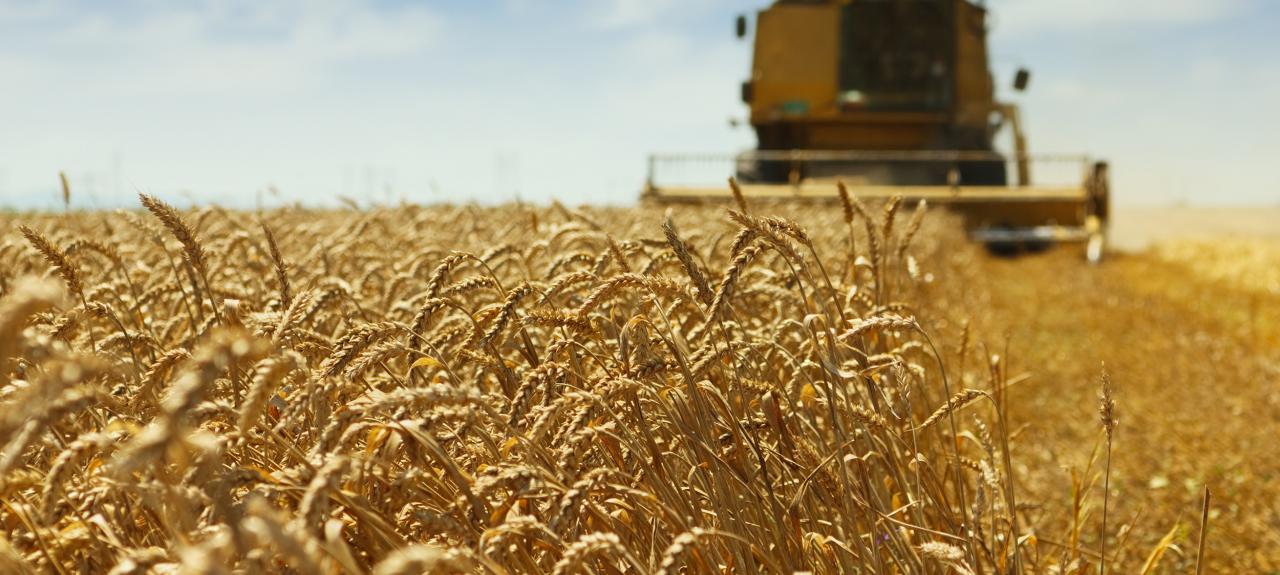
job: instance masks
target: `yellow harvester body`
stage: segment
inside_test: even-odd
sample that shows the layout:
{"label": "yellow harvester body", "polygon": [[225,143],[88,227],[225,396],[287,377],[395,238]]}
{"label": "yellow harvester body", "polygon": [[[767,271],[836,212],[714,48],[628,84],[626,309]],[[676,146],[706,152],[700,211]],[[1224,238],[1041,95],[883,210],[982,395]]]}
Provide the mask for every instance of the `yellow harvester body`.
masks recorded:
{"label": "yellow harvester body", "polygon": [[[1081,157],[1033,157],[1027,153],[1016,106],[998,102],[988,61],[986,9],[967,0],[779,0],[757,14],[752,70],[741,90],[758,143],[755,149],[733,156],[731,171],[748,197],[805,200],[836,199],[836,182],[842,182],[857,196],[871,198],[901,197],[951,205],[964,216],[968,231],[979,240],[1006,246],[1040,244],[1051,241],[1089,241],[1091,258],[1098,257],[1107,216],[1108,184],[1106,164]],[[716,162],[720,157],[705,155],[652,155],[645,198],[665,202],[698,201],[729,196],[724,185],[684,185],[659,182],[659,169]],[[1032,185],[1031,168],[1043,164],[1072,172],[1069,181],[1047,186]],[[1011,152],[997,152],[994,140],[998,131],[1009,128]],[[1019,70],[1017,88],[1025,87],[1027,74]],[[739,35],[745,32],[745,19],[739,19]]]}

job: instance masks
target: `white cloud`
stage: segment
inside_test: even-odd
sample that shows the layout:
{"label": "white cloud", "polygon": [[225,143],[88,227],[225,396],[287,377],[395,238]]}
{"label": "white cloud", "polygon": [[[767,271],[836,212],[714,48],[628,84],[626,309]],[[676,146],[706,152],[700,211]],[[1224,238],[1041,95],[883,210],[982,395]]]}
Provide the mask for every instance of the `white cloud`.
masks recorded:
{"label": "white cloud", "polygon": [[53,74],[82,73],[86,67],[131,67],[131,81],[147,81],[154,72],[166,84],[173,79],[169,74],[188,68],[199,74],[201,66],[215,60],[219,65],[218,76],[256,70],[278,73],[306,70],[310,67],[414,54],[433,45],[443,33],[441,18],[418,5],[380,11],[356,0],[291,0],[268,2],[238,0],[227,2],[143,5],[114,11],[95,11],[67,4],[45,5],[41,8],[15,9],[17,20],[46,22],[47,29],[32,34],[11,23],[5,33],[15,37],[28,59],[51,64]]}
{"label": "white cloud", "polygon": [[584,13],[587,24],[593,28],[610,30],[639,29],[650,32],[657,32],[677,27],[683,22],[705,14],[713,9],[719,9],[727,5],[742,8],[761,8],[769,5],[767,0],[582,0],[582,4],[587,7]]}
{"label": "white cloud", "polygon": [[1164,74],[1139,58],[1056,69],[1057,77],[1046,77],[1020,98],[1033,152],[1088,152],[1112,161],[1114,201],[1123,204],[1156,204],[1179,200],[1201,204],[1274,202],[1280,195],[1280,177],[1266,167],[1280,152],[1280,142],[1269,132],[1255,127],[1280,124],[1280,113],[1266,103],[1280,100],[1280,71],[1256,69],[1256,61],[1240,61],[1227,54],[1204,54],[1180,63],[1175,74]]}
{"label": "white cloud", "polygon": [[678,7],[683,3],[672,0],[609,0],[604,2],[593,3],[594,10],[590,17],[592,24],[601,28],[609,29],[634,27],[651,23],[673,8]]}
{"label": "white cloud", "polygon": [[[285,199],[320,201],[390,186],[419,200],[509,199],[516,188],[526,199],[631,202],[641,186],[646,153],[668,149],[732,150],[750,135],[727,130],[725,119],[742,108],[736,100],[736,83],[746,72],[749,50],[726,36],[711,42],[668,22],[690,15],[672,3],[653,13],[636,6],[591,14],[588,8],[548,14],[564,28],[548,29],[507,24],[501,17],[447,27],[443,16],[421,11],[381,12],[353,2],[303,3],[296,1],[152,7],[127,16],[66,8],[60,13],[30,16],[57,25],[53,34],[18,39],[30,51],[0,51],[0,69],[16,88],[0,95],[1,122],[13,130],[1,142],[0,204],[21,201],[26,194],[52,195],[58,170],[67,170],[82,200],[91,192],[111,203],[131,205],[133,186],[183,202],[182,189],[198,200],[247,205],[267,183],[277,183]],[[626,31],[603,44],[591,17]],[[497,9],[522,10],[519,1]]]}
{"label": "white cloud", "polygon": [[1122,26],[1160,26],[1203,23],[1222,20],[1241,14],[1251,6],[1251,0],[1003,0],[992,3],[993,21],[999,33],[1028,34],[1045,31],[1080,30]]}
{"label": "white cloud", "polygon": [[6,138],[0,138],[0,205],[28,201],[48,187],[53,173],[66,169],[79,189],[106,195],[119,192],[125,202],[133,186],[163,192],[185,188],[207,195],[231,191],[243,198],[270,181],[340,181],[344,163],[362,167],[373,160],[348,143],[361,127],[360,117],[385,102],[400,101],[393,87],[381,86],[382,93],[370,92],[355,79],[368,67],[394,68],[433,52],[446,32],[442,16],[417,5],[384,9],[352,0],[289,0],[273,2],[122,3],[105,10],[97,4],[0,2],[0,73],[7,87],[0,95],[0,124],[6,126]]}

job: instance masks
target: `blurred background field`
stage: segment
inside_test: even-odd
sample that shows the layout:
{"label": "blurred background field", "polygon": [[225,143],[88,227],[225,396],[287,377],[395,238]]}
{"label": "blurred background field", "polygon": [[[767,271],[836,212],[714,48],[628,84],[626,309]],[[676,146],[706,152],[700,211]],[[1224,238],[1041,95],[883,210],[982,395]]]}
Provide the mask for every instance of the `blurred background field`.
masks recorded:
{"label": "blurred background field", "polygon": [[1062,506],[1070,483],[1061,466],[1084,467],[1098,439],[1089,428],[1074,424],[1095,414],[1093,368],[1104,361],[1120,389],[1122,429],[1118,432],[1117,479],[1121,513],[1141,522],[1193,524],[1202,486],[1208,484],[1215,490],[1213,555],[1236,572],[1270,572],[1280,567],[1274,526],[1280,521],[1280,470],[1274,438],[1280,433],[1280,293],[1275,282],[1280,243],[1273,238],[1194,236],[1200,239],[1174,239],[1178,234],[1166,228],[1142,250],[1118,253],[1096,268],[1084,266],[1067,252],[1007,260],[985,258],[946,283],[960,290],[972,316],[994,343],[1008,341],[1008,359],[1031,377],[1016,393],[1017,419],[1026,425],[1026,439],[1045,449],[1027,455],[1040,463],[1027,471],[1036,478],[1027,484]]}
{"label": "blurred background field", "polygon": [[1280,206],[1263,204],[1244,206],[1218,206],[1171,204],[1167,205],[1135,204],[1120,197],[1114,211],[1110,238],[1114,247],[1127,251],[1141,250],[1168,240],[1214,241],[1220,239],[1262,240],[1262,243],[1280,241]]}

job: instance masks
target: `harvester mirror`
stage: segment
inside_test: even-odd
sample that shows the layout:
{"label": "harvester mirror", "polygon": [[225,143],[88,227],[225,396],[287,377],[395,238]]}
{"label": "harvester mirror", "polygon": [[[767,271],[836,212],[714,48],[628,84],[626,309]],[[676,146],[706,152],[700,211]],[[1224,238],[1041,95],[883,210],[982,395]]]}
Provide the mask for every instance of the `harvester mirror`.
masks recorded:
{"label": "harvester mirror", "polygon": [[1015,75],[1013,87],[1017,91],[1025,91],[1029,83],[1030,75],[1030,71],[1025,68],[1019,68]]}
{"label": "harvester mirror", "polygon": [[740,39],[745,38],[747,31],[747,19],[745,15],[738,15],[736,21],[736,37]]}

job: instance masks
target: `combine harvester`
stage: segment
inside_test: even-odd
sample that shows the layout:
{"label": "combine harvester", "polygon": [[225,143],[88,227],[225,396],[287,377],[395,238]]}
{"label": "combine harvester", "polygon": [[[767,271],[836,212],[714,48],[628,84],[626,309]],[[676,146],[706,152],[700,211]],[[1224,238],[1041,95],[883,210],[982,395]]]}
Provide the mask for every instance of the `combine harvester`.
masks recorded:
{"label": "combine harvester", "polygon": [[[985,7],[966,0],[779,0],[758,14],[751,78],[741,86],[758,142],[757,148],[737,155],[651,154],[643,200],[669,203],[728,199],[732,192],[722,184],[726,175],[735,174],[744,197],[788,201],[837,200],[840,181],[854,196],[865,199],[893,198],[947,205],[961,215],[969,236],[1002,254],[1037,249],[1059,242],[1083,243],[1090,262],[1101,259],[1109,208],[1108,164],[1082,156],[1029,156],[1016,105],[997,102],[987,54]],[[1061,185],[1032,185],[1032,164],[1065,180]],[[1013,153],[997,152],[994,139],[1006,125],[1011,130]],[[668,184],[673,175],[700,174],[705,184]],[[1019,68],[1014,80],[1014,90],[1025,90],[1030,73]],[[737,37],[747,36],[747,18],[737,18]]]}

